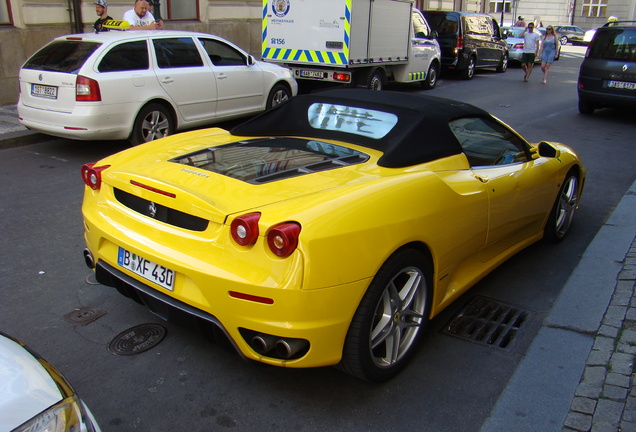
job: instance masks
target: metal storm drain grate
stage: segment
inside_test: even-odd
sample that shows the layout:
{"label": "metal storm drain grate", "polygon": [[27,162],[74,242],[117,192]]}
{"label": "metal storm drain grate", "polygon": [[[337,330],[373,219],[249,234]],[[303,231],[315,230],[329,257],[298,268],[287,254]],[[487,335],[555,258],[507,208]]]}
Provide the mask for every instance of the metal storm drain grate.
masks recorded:
{"label": "metal storm drain grate", "polygon": [[464,339],[469,341],[507,351],[512,351],[529,323],[532,313],[507,304],[483,297],[475,297],[468,302],[444,328],[442,332],[446,334]]}
{"label": "metal storm drain grate", "polygon": [[109,345],[109,351],[115,355],[126,356],[135,355],[147,351],[161,342],[167,333],[163,326],[156,324],[143,324],[125,331],[116,336]]}
{"label": "metal storm drain grate", "polygon": [[80,325],[84,326],[96,320],[107,313],[106,312],[88,307],[82,306],[63,316],[62,318],[67,321],[71,323],[76,325]]}

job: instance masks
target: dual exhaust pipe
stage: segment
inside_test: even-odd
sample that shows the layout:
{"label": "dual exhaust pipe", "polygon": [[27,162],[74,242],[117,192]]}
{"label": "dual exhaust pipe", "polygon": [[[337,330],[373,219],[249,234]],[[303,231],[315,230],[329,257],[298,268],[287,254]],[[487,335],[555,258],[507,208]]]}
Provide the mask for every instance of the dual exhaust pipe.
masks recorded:
{"label": "dual exhaust pipe", "polygon": [[283,359],[291,359],[297,354],[307,350],[309,346],[309,342],[305,339],[289,338],[283,338],[266,334],[260,333],[251,338],[251,346],[257,353],[271,357]]}

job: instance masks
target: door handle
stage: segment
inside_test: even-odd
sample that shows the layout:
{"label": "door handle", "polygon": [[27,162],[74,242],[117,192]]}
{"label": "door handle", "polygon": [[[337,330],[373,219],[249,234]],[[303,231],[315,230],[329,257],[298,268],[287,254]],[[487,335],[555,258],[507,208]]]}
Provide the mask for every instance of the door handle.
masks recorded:
{"label": "door handle", "polygon": [[225,79],[228,77],[224,74],[222,73],[217,75],[217,79]]}
{"label": "door handle", "polygon": [[479,175],[477,174],[473,174],[475,178],[482,182],[483,183],[487,183],[489,180],[488,176]]}
{"label": "door handle", "polygon": [[164,84],[170,84],[174,82],[174,80],[170,77],[165,77],[161,82]]}

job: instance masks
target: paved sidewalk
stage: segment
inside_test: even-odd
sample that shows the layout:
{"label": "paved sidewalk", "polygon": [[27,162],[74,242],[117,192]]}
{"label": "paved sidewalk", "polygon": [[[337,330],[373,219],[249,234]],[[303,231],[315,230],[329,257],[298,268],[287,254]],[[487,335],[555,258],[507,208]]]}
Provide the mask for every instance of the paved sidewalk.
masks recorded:
{"label": "paved sidewalk", "polygon": [[4,134],[21,131],[26,131],[27,129],[19,123],[18,118],[17,109],[15,105],[7,105],[5,106],[0,106],[0,134]]}
{"label": "paved sidewalk", "polygon": [[[561,292],[520,364],[482,427],[481,432],[573,432],[636,432],[636,390],[634,386],[634,366],[636,352],[636,181],[589,245]],[[16,106],[0,106],[0,149],[30,144],[51,138],[28,130],[18,123]]]}
{"label": "paved sidewalk", "polygon": [[30,144],[51,138],[42,134],[31,131],[19,123],[16,105],[7,105],[3,106],[0,106],[0,149]]}
{"label": "paved sidewalk", "polygon": [[634,362],[636,353],[636,298],[635,294],[636,284],[636,237],[623,262],[623,267],[618,275],[613,295],[595,338],[593,347],[587,359],[583,377],[577,388],[567,417],[563,431],[609,431],[636,431],[636,390],[633,385]]}

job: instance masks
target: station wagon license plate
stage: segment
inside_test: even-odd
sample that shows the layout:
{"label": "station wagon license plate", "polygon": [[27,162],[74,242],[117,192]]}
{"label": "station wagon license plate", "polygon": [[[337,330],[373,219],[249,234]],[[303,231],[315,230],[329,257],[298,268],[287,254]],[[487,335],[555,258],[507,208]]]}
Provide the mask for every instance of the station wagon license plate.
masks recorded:
{"label": "station wagon license plate", "polygon": [[119,247],[118,254],[118,264],[123,267],[144,278],[173,292],[174,286],[175,273],[173,270],[169,269],[128,251],[123,248]]}
{"label": "station wagon license plate", "polygon": [[57,94],[58,88],[54,86],[43,85],[39,84],[31,84],[31,95],[36,97],[40,97],[52,99],[57,99]]}
{"label": "station wagon license plate", "polygon": [[620,89],[636,90],[636,83],[619,81],[614,81],[610,80],[608,81],[607,82],[607,87],[615,88]]}
{"label": "station wagon license plate", "polygon": [[301,77],[319,79],[324,79],[325,77],[325,73],[321,71],[304,70],[300,70],[300,73],[299,71]]}

